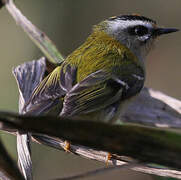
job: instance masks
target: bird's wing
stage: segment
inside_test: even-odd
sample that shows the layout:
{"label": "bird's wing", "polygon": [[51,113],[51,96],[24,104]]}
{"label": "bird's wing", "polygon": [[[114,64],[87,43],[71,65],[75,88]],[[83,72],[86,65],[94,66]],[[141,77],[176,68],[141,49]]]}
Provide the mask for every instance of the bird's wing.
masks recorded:
{"label": "bird's wing", "polygon": [[64,97],[68,90],[72,88],[74,80],[76,76],[76,69],[75,67],[71,67],[67,65],[64,70],[64,65],[61,66],[59,66],[51,73],[37,86],[33,92],[31,97],[27,104],[25,106],[25,110],[26,114],[28,113],[32,113],[35,115],[37,115],[41,113],[46,113],[50,111],[50,110],[58,105],[59,106],[59,111],[61,111],[61,101],[63,102],[60,97]]}
{"label": "bird's wing", "polygon": [[91,74],[86,78],[82,81],[74,86],[66,95],[64,99],[63,107],[62,111],[60,115],[63,116],[72,116],[91,112],[99,110],[112,104],[121,99],[122,93],[122,92],[128,88],[128,85],[124,82],[111,76],[109,73],[106,73],[101,71],[97,71],[97,72]]}

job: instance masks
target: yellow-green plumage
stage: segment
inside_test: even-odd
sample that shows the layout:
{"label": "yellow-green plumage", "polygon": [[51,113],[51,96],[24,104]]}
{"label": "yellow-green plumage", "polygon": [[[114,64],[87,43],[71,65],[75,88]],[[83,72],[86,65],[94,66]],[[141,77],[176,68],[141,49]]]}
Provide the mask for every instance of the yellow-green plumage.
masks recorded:
{"label": "yellow-green plumage", "polygon": [[53,108],[55,110],[62,116],[70,116],[74,118],[92,120],[113,121],[119,115],[122,108],[125,103],[125,99],[136,95],[141,89],[145,80],[141,81],[134,78],[133,74],[144,77],[144,71],[142,65],[135,55],[125,46],[107,34],[97,26],[93,32],[83,44],[65,59],[65,61],[43,80],[35,90],[33,94],[27,109],[31,113],[39,114],[40,113],[51,113]]}
{"label": "yellow-green plumage", "polygon": [[[97,70],[103,69],[106,71],[111,73],[115,68],[119,71],[122,71],[118,69],[122,66],[122,64],[128,65],[132,64],[132,63],[136,65],[141,66],[140,62],[139,61],[128,48],[121,44],[117,41],[111,37],[107,35],[104,31],[95,30],[88,38],[84,44],[82,45],[66,58],[65,62],[74,66],[78,67],[77,78],[77,82],[79,82],[85,78],[85,77],[91,73],[95,72]],[[122,72],[117,72],[120,73],[124,73]]]}

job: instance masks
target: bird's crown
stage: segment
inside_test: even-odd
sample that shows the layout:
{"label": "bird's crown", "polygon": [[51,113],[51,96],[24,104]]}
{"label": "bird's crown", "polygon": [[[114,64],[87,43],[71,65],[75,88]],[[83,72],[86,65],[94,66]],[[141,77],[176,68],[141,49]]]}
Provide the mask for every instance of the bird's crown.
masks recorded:
{"label": "bird's crown", "polygon": [[122,15],[110,17],[108,20],[113,21],[119,19],[119,20],[130,21],[143,21],[152,23],[156,24],[156,21],[153,20],[149,18],[135,14],[136,15]]}

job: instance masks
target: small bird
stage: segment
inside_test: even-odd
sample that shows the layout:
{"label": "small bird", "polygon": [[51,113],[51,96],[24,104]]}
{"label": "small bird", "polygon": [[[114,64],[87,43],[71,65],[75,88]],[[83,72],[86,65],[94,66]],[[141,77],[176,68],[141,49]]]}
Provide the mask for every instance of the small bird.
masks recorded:
{"label": "small bird", "polygon": [[161,35],[178,31],[178,29],[172,28],[161,28],[157,26],[156,22],[143,16],[135,15],[119,15],[105,20],[94,26],[92,33],[83,44],[72,53],[43,80],[35,89],[29,101],[25,107],[25,112],[37,115],[44,113],[64,117],[70,117],[73,119],[100,121],[110,123],[114,123],[119,119],[120,115],[131,101],[136,97],[144,86],[145,76],[145,59],[157,38]]}
{"label": "small bird", "polygon": [[124,108],[141,90],[144,84],[145,78],[145,58],[152,47],[156,39],[161,35],[178,31],[178,29],[172,28],[159,28],[154,20],[138,15],[118,15],[110,18],[94,26],[92,33],[83,44],[72,53],[41,82],[34,91],[30,99],[25,108],[27,113],[38,115],[38,114],[47,113],[55,115],[59,115],[65,117],[71,117],[75,119],[82,119],[100,121],[112,123],[116,121]]}

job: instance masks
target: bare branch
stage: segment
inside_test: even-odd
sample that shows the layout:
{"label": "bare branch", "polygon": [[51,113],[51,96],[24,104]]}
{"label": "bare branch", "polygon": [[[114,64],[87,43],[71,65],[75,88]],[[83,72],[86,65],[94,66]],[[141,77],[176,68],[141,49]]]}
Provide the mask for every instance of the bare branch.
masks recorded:
{"label": "bare branch", "polygon": [[[144,173],[156,175],[158,176],[169,177],[180,179],[181,179],[181,171],[169,169],[170,168],[162,168],[154,167],[144,164],[142,164],[142,165],[137,162],[138,163],[134,163],[134,166],[136,167],[131,167],[127,168],[132,170]],[[89,159],[95,160],[101,162],[106,163],[107,154],[108,153],[104,151],[100,151],[96,150],[83,146],[71,144],[70,152],[76,155]],[[33,137],[36,138],[32,140],[35,142],[41,144],[47,145],[60,150],[63,151],[64,151],[65,145],[64,141],[58,138],[53,138],[48,136],[42,135],[35,135],[34,133]],[[113,169],[112,166],[109,171],[114,170],[114,166],[115,167],[119,166],[118,168],[123,165],[125,165],[130,162],[132,165],[133,161],[131,158],[123,156],[119,156],[115,154],[113,154],[113,157],[108,162],[109,165],[114,165]],[[104,172],[104,168],[101,170],[100,168],[100,174],[102,170],[103,173]],[[16,135],[16,133],[12,133],[11,131],[11,134]],[[38,137],[38,141],[36,140]],[[42,142],[41,140],[42,138]]]}
{"label": "bare branch", "polygon": [[63,56],[62,56],[53,43],[46,35],[46,34],[41,31],[30,22],[21,12],[15,5],[13,1],[14,0],[3,0],[3,1],[5,4],[5,6],[16,22],[16,23],[22,27],[22,28],[34,42],[40,49],[51,62],[55,63],[59,63],[64,60]]}
{"label": "bare branch", "polygon": [[[111,160],[108,161],[108,163],[109,165],[120,166],[124,165],[130,162],[132,165],[132,162],[135,167],[126,167],[129,169],[136,171],[159,176],[176,178],[181,179],[181,171],[174,170],[166,168],[162,168],[152,167],[148,165],[145,164],[133,163],[134,160],[128,157],[123,156],[119,156],[115,154],[113,154]],[[94,160],[99,161],[105,163],[107,162],[107,156],[107,152],[103,151],[100,151],[96,150],[83,146],[71,144],[70,151],[71,149],[71,153],[78,155],[85,158]],[[43,134],[43,136],[39,135],[33,135],[34,139],[38,137],[39,143],[42,144],[50,146],[60,150],[63,150],[64,152],[65,145],[64,141],[57,138],[53,138],[48,136],[45,137]],[[109,169],[112,170],[114,170],[114,168]],[[42,142],[41,140],[42,138]]]}
{"label": "bare branch", "polygon": [[[6,113],[0,112],[0,121],[9,124],[9,128],[10,127],[16,128],[25,132],[37,133],[42,134],[46,134],[50,136],[55,136],[61,139],[67,140],[73,144],[77,144],[89,147],[89,152],[88,150],[84,156],[92,153],[92,149],[98,149],[98,154],[93,153],[94,158],[98,155],[97,159],[100,161],[103,157],[100,152],[100,150],[105,151],[104,153],[109,152],[113,154],[113,158],[121,159],[123,160],[132,162],[133,159],[135,159],[142,163],[154,163],[173,168],[180,169],[181,167],[181,148],[180,144],[181,138],[181,134],[179,133],[166,130],[162,130],[157,128],[151,128],[139,126],[122,124],[117,126],[108,124],[93,122],[73,120],[55,117],[47,116],[24,116],[18,115],[11,113]],[[117,162],[112,161],[113,165]],[[126,158],[123,156],[130,157],[132,158]],[[103,160],[106,161],[106,158]]]}

